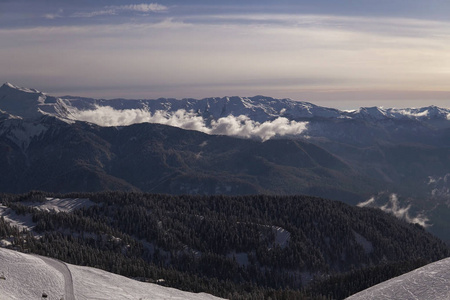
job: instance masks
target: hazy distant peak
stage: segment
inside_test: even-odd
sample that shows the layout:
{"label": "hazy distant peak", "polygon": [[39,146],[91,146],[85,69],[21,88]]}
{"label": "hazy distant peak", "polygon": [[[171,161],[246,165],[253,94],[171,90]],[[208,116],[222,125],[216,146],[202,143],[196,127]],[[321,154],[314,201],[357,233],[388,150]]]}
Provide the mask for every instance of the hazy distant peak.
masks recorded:
{"label": "hazy distant peak", "polygon": [[37,119],[45,115],[53,116],[66,121],[69,113],[66,105],[62,99],[49,96],[35,89],[31,89],[17,86],[6,81],[0,88],[0,109],[5,113],[25,119]]}
{"label": "hazy distant peak", "polygon": [[16,87],[12,84],[8,82],[5,82],[2,86],[3,87],[7,87],[14,88]]}
{"label": "hazy distant peak", "polygon": [[41,92],[35,89],[26,88],[17,86],[11,83],[7,82],[5,82],[2,86],[1,88],[7,89],[7,88],[28,93],[41,93]]}

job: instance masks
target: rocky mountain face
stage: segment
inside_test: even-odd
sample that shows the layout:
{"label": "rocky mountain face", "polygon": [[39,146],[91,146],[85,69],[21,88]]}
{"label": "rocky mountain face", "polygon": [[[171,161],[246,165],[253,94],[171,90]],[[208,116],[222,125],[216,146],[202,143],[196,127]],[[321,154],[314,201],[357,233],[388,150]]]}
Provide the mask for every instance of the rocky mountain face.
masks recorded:
{"label": "rocky mountain face", "polygon": [[[310,103],[261,96],[190,99],[127,100],[123,99],[105,100],[69,96],[53,97],[36,90],[5,84],[0,88],[0,180],[0,192],[23,192],[34,189],[58,192],[82,191],[119,190],[182,194],[306,194],[340,200],[353,204],[371,199],[367,205],[375,206],[412,220],[417,216],[429,229],[449,241],[450,193],[447,180],[450,173],[450,109],[432,106],[414,109],[386,109],[376,107],[345,111],[322,107]],[[394,193],[399,202],[394,207],[390,199]]]}

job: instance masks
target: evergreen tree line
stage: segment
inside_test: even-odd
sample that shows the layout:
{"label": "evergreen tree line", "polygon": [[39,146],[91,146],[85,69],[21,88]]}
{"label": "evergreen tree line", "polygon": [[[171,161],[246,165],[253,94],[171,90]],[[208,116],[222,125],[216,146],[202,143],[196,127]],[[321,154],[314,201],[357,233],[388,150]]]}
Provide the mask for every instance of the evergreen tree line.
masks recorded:
{"label": "evergreen tree line", "polygon": [[[167,285],[194,292],[202,291],[233,299],[341,299],[358,291],[427,263],[449,256],[450,252],[446,245],[419,226],[405,223],[375,209],[351,207],[339,202],[304,196],[174,196],[153,194],[116,192],[57,194],[31,192],[23,195],[0,195],[1,201],[19,214],[30,214],[35,225],[34,231],[43,236],[38,240],[31,233],[19,231],[0,221],[0,237],[12,237],[14,248],[57,258],[70,263],[96,267],[126,276],[154,280],[164,278]],[[89,198],[95,205],[75,210],[69,213],[42,211],[22,204],[45,201],[46,197],[75,198]],[[286,244],[277,242],[277,227],[289,232]],[[315,279],[310,282],[303,274],[314,274]]]}

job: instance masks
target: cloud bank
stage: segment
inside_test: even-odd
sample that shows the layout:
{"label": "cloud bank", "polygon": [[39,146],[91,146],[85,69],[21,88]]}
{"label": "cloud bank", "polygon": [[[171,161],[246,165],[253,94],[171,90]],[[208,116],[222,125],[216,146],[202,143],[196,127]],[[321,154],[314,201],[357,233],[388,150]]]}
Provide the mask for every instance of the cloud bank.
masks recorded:
{"label": "cloud bank", "polygon": [[102,126],[125,126],[137,123],[155,123],[173,126],[189,130],[195,130],[209,134],[234,136],[246,138],[258,138],[265,141],[276,136],[295,135],[302,134],[307,128],[308,122],[301,122],[291,121],[284,117],[280,117],[274,120],[261,123],[251,120],[249,117],[242,115],[236,117],[231,115],[217,120],[212,120],[210,125],[206,125],[205,120],[194,112],[181,109],[171,113],[164,111],[157,111],[153,114],[147,111],[138,109],[118,110],[106,106],[104,107],[98,107],[94,110],[87,110],[85,111],[75,110],[71,112],[74,119],[93,123]]}
{"label": "cloud bank", "polygon": [[387,203],[381,206],[377,206],[375,197],[373,197],[368,200],[364,202],[357,204],[358,207],[373,207],[378,208],[385,212],[389,213],[400,219],[402,219],[409,223],[418,224],[424,227],[431,226],[426,223],[430,220],[422,214],[418,214],[417,216],[413,217],[410,216],[409,212],[411,205],[405,206],[407,207],[402,207],[399,205],[398,198],[396,194],[391,194]]}

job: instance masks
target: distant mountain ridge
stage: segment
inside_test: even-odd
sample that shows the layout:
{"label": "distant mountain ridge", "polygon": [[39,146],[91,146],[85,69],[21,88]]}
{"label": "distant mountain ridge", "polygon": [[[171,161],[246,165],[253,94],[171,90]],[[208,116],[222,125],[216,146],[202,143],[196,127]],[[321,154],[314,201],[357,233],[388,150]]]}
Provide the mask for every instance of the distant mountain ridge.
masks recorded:
{"label": "distant mountain ridge", "polygon": [[335,119],[362,119],[368,121],[385,120],[389,119],[398,120],[414,120],[423,121],[438,120],[449,124],[445,125],[450,128],[450,109],[433,106],[418,108],[406,108],[402,109],[375,107],[364,107],[356,110],[346,111],[318,106],[307,102],[261,96],[247,97],[220,97],[205,98],[200,100],[187,98],[179,100],[171,98],[161,98],[153,100],[141,99],[115,99],[109,100],[70,96],[56,97],[50,96],[35,89],[22,88],[6,82],[0,89],[0,110],[7,113],[24,118],[36,117],[40,115],[50,115],[65,120],[77,120],[73,112],[95,110],[101,107],[110,107],[116,110],[125,110],[136,109],[145,111],[153,114],[157,111],[163,111],[167,113],[173,113],[181,109],[193,112],[204,118],[211,118],[216,120],[223,117],[245,115],[256,122],[263,122],[280,117],[284,117],[290,120],[295,120],[316,118]]}

